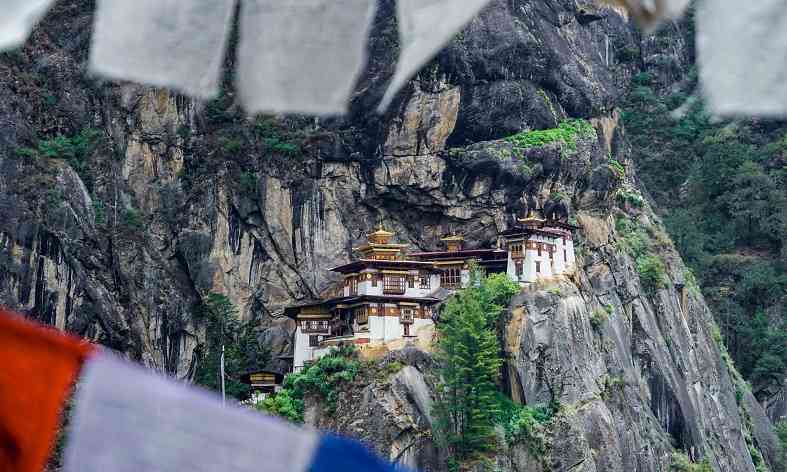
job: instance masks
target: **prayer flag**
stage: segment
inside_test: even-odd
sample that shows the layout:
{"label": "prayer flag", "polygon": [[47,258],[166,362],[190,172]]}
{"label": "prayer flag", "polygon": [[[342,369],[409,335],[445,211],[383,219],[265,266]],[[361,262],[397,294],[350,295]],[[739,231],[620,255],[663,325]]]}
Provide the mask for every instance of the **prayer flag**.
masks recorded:
{"label": "prayer flag", "polygon": [[430,60],[469,22],[488,4],[490,0],[397,0],[397,16],[399,29],[401,53],[395,74],[378,109],[381,113],[387,108],[400,89]]}
{"label": "prayer flag", "polygon": [[[132,80],[155,86],[169,87],[202,99],[212,98],[218,93],[225,48],[237,0],[98,0],[90,60],[90,67],[93,72],[112,79]],[[257,25],[262,29],[267,25]]]}
{"label": "prayer flag", "polygon": [[41,472],[49,456],[58,428],[60,416],[64,404],[83,361],[93,348],[87,343],[62,334],[53,329],[40,327],[4,310],[0,310],[0,385],[0,471],[17,472]]}
{"label": "prayer flag", "polygon": [[710,109],[716,114],[724,116],[749,115],[780,117],[787,114],[787,63],[784,56],[784,51],[787,44],[787,18],[784,1],[778,0],[764,0],[748,1],[716,0],[700,2],[696,13],[698,60],[702,88]]}
{"label": "prayer flag", "polygon": [[238,57],[238,89],[246,108],[251,112],[286,113],[304,113],[318,115],[333,115],[345,113],[357,79],[366,62],[366,50],[369,31],[376,8],[376,0],[299,0],[295,2],[283,2],[275,0],[244,0],[241,10],[241,36]]}
{"label": "prayer flag", "polygon": [[44,15],[51,5],[53,0],[4,0],[0,9],[0,51],[13,48],[22,45],[29,35],[32,29]]}

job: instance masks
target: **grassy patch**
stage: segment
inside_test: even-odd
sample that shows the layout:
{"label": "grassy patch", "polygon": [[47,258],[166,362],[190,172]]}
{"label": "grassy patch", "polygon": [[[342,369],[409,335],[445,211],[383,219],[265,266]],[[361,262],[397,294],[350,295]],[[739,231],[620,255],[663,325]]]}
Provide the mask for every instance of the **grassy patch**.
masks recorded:
{"label": "grassy patch", "polygon": [[525,131],[505,138],[506,141],[514,145],[515,149],[522,150],[542,146],[553,143],[560,143],[562,148],[561,155],[564,158],[577,151],[577,141],[581,139],[587,139],[596,137],[596,132],[592,125],[586,120],[580,119],[562,121],[557,128],[543,130]]}

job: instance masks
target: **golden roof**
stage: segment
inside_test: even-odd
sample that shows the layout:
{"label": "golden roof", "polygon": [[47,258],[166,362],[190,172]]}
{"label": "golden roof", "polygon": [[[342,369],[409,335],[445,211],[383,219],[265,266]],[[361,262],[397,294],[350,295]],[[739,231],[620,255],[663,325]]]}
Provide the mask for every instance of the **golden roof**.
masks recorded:
{"label": "golden roof", "polygon": [[525,218],[519,218],[518,221],[525,224],[532,223],[542,223],[546,222],[546,220],[542,218],[538,218],[531,208],[529,211],[528,214]]}
{"label": "golden roof", "polygon": [[457,234],[450,234],[441,238],[441,241],[463,241],[464,239],[463,235]]}

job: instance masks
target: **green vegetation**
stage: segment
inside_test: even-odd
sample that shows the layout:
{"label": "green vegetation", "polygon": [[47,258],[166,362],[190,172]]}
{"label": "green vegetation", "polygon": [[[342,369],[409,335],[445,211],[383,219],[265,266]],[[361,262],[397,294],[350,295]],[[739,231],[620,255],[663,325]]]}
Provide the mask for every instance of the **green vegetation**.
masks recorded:
{"label": "green vegetation", "polygon": [[58,135],[54,138],[38,141],[35,147],[24,147],[16,150],[17,156],[30,159],[49,158],[66,160],[82,179],[88,189],[92,189],[92,181],[87,171],[87,159],[101,142],[102,136],[101,131],[91,128],[86,128],[75,135],[71,136]]}
{"label": "green vegetation", "polygon": [[548,406],[526,406],[516,404],[503,395],[498,394],[499,413],[495,421],[503,428],[506,440],[509,445],[519,442],[525,442],[533,455],[538,458],[545,456],[547,444],[546,435],[546,427],[554,413]]}
{"label": "green vegetation", "polygon": [[660,258],[654,255],[644,255],[637,258],[637,271],[639,275],[641,283],[644,289],[650,293],[654,293],[655,291],[666,287],[666,270],[664,265]]}
{"label": "green vegetation", "polygon": [[677,472],[713,472],[713,469],[707,459],[699,463],[695,463],[690,460],[686,454],[682,453],[674,453],[672,456],[672,460],[670,466],[670,470]]}
{"label": "green vegetation", "polygon": [[134,208],[129,208],[125,210],[123,215],[124,219],[124,223],[128,228],[137,230],[144,228],[144,219],[142,213],[138,210]]}
{"label": "green vegetation", "polygon": [[562,147],[561,157],[566,157],[577,150],[577,140],[583,139],[595,138],[596,132],[592,125],[587,121],[582,119],[572,119],[561,122],[557,128],[542,130],[524,131],[504,139],[513,144],[517,150],[522,150],[534,147],[538,147],[553,143],[561,143]]}
{"label": "green vegetation", "polygon": [[618,242],[619,249],[629,254],[635,259],[636,267],[642,286],[647,292],[653,294],[656,290],[667,287],[666,269],[662,260],[656,255],[659,249],[658,245],[666,243],[654,239],[649,232],[636,221],[621,216],[616,219],[616,230],[619,234],[620,238]]}
{"label": "green vegetation", "polygon": [[320,396],[326,403],[328,414],[335,411],[338,392],[338,387],[342,384],[354,381],[361,368],[361,363],[358,359],[354,347],[350,346],[333,349],[313,364],[306,367],[299,372],[290,374],[285,378],[282,390],[274,396],[267,399],[258,406],[259,409],[281,416],[295,422],[303,422],[304,404],[304,399],[307,394],[314,394]]}
{"label": "green vegetation", "polygon": [[[711,121],[701,100],[689,97],[681,91],[656,89],[652,75],[644,73],[634,77],[635,85],[624,106],[623,119],[640,177],[659,206],[665,210],[664,223],[678,250],[698,280],[687,280],[687,285],[694,290],[701,289],[709,303],[720,327],[720,333],[742,375],[755,385],[755,394],[782,382],[787,371],[787,210],[787,123],[762,120]],[[671,118],[670,111],[684,104],[680,119]],[[688,83],[685,90],[694,90],[695,84]],[[628,195],[620,195],[622,200],[629,200]],[[697,75],[689,71],[688,78]]]}
{"label": "green vegetation", "polygon": [[622,179],[625,175],[625,167],[618,161],[610,157],[608,161],[608,166],[618,178]]}
{"label": "green vegetation", "polygon": [[102,225],[106,223],[106,208],[104,204],[101,200],[93,199],[93,207],[95,218],[95,223],[98,225]]}
{"label": "green vegetation", "polygon": [[603,308],[598,308],[593,310],[590,317],[590,323],[594,329],[599,330],[607,321],[612,313],[614,309],[611,305],[608,305]]}
{"label": "green vegetation", "polygon": [[259,179],[255,172],[245,171],[241,173],[239,180],[239,185],[241,194],[249,197],[255,200],[258,196],[259,188]]}
{"label": "green vegetation", "polygon": [[218,293],[208,293],[197,313],[199,320],[206,324],[206,343],[200,347],[199,357],[194,383],[221,392],[220,362],[222,349],[224,345],[225,369],[225,389],[227,396],[242,400],[248,399],[250,392],[249,386],[240,381],[241,375],[249,371],[263,368],[269,359],[269,353],[258,344],[253,325],[241,322],[236,308],[226,296]]}
{"label": "green vegetation", "polygon": [[502,361],[499,356],[500,348],[496,333],[496,328],[499,318],[513,295],[519,292],[519,286],[502,273],[484,278],[475,266],[471,271],[469,285],[448,300],[441,315],[437,357],[440,362],[440,376],[442,381],[438,386],[438,398],[435,404],[435,415],[437,419],[436,435],[439,442],[450,450],[452,456],[461,462],[483,458],[483,454],[495,449],[495,423],[502,413],[497,388]]}
{"label": "green vegetation", "polygon": [[776,434],[779,439],[781,448],[781,456],[780,458],[781,464],[787,471],[787,420],[779,422],[775,426],[775,430]]}

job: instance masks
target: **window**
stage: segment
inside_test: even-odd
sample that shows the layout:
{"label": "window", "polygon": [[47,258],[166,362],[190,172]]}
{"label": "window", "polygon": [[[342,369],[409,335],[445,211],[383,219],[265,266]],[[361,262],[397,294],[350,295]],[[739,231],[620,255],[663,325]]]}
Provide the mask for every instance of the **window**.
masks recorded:
{"label": "window", "polygon": [[536,261],[535,264],[535,269],[536,273],[540,273],[541,271],[541,265],[540,261]]}
{"label": "window", "polygon": [[419,288],[422,289],[429,289],[430,287],[430,276],[427,274],[421,274],[419,278]]}
{"label": "window", "polygon": [[383,292],[386,294],[405,294],[405,282],[404,277],[396,275],[384,275],[384,281]]}
{"label": "window", "polygon": [[358,278],[356,277],[352,277],[349,281],[350,290],[349,293],[351,295],[357,295],[358,289]]}
{"label": "window", "polygon": [[566,243],[566,237],[564,234],[562,237],[562,243],[565,247]]}
{"label": "window", "polygon": [[309,346],[311,347],[315,347],[319,346],[322,336],[316,335],[310,335],[309,338]]}
{"label": "window", "polygon": [[400,322],[404,324],[414,323],[415,309],[411,308],[401,308],[400,313]]}
{"label": "window", "polygon": [[516,275],[518,276],[522,276],[523,274],[523,265],[522,261],[517,261],[515,264]]}
{"label": "window", "polygon": [[378,274],[372,274],[372,276],[371,283],[372,287],[377,287],[378,283]]}
{"label": "window", "polygon": [[409,337],[410,335],[410,324],[405,324],[403,325],[404,331],[404,335],[405,337]]}
{"label": "window", "polygon": [[522,257],[522,244],[520,243],[516,243],[511,246],[511,249],[512,257]]}
{"label": "window", "polygon": [[540,258],[542,255],[542,246],[539,242],[537,245],[538,255]]}
{"label": "window", "polygon": [[554,258],[554,253],[553,248],[549,248],[549,256],[550,260],[553,260]]}
{"label": "window", "polygon": [[329,333],[329,320],[311,320],[309,321],[304,321],[302,324],[302,332],[310,332]]}
{"label": "window", "polygon": [[563,253],[564,258],[563,256],[564,263],[565,262],[567,262],[567,252],[564,248]]}
{"label": "window", "polygon": [[446,267],[440,276],[441,278],[441,286],[448,288],[457,288],[461,286],[461,266],[449,266],[451,267]]}
{"label": "window", "polygon": [[368,323],[368,314],[367,307],[362,307],[355,309],[354,313],[356,322],[361,325]]}
{"label": "window", "polygon": [[411,288],[415,288],[415,278],[413,275],[409,275],[408,277],[407,275],[408,287]]}

